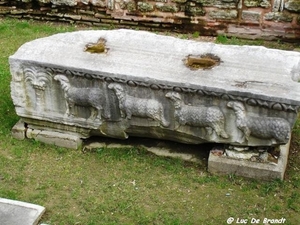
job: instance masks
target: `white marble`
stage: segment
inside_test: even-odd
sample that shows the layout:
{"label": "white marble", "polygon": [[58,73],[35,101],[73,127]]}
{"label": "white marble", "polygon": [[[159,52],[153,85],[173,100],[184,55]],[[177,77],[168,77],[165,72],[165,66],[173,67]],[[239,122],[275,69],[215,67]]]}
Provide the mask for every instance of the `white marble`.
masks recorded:
{"label": "white marble", "polygon": [[[249,46],[233,46],[184,40],[173,37],[158,35],[144,31],[122,30],[101,31],[82,31],[59,34],[29,42],[20,47],[16,53],[9,58],[12,77],[11,94],[18,115],[30,126],[42,126],[49,129],[65,130],[80,134],[84,139],[94,134],[125,139],[129,136],[143,136],[192,143],[215,142],[246,146],[286,144],[290,137],[291,130],[296,120],[300,105],[299,78],[300,52],[285,51]],[[191,68],[187,65],[193,64],[194,60],[201,67],[201,63],[207,65],[207,69]]]}

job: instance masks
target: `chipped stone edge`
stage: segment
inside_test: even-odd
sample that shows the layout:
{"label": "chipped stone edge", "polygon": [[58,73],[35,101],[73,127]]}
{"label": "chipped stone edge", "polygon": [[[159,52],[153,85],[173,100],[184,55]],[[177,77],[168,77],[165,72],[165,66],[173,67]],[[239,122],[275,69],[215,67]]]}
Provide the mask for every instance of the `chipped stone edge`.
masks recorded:
{"label": "chipped stone edge", "polygon": [[13,200],[2,198],[0,198],[0,203],[2,203],[12,205],[19,206],[21,207],[33,209],[37,211],[36,217],[34,223],[33,221],[33,225],[37,225],[39,220],[40,220],[46,209],[45,207],[38,205],[30,203],[23,202],[21,201]]}
{"label": "chipped stone edge", "polygon": [[235,159],[224,156],[215,156],[210,151],[208,162],[208,172],[215,174],[232,174],[245,177],[263,180],[269,180],[278,179],[283,180],[285,172],[287,166],[289,150],[291,141],[291,138],[288,143],[284,145],[279,145],[280,154],[277,165],[273,164],[267,163],[252,162],[247,160]]}

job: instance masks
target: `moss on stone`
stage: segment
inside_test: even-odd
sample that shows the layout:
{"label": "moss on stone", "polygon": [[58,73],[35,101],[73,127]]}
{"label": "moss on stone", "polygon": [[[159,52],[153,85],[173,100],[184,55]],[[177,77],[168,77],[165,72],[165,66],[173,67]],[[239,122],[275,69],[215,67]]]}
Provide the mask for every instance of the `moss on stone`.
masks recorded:
{"label": "moss on stone", "polygon": [[203,8],[203,7],[189,4],[189,6],[188,4],[185,8],[185,11],[186,15],[193,16],[203,16],[207,13],[206,12]]}
{"label": "moss on stone", "polygon": [[300,0],[291,0],[287,2],[286,1],[285,8],[289,10],[289,11],[300,12]]}
{"label": "moss on stone", "polygon": [[150,12],[154,11],[154,6],[151,4],[147,2],[138,2],[138,10],[142,12]]}
{"label": "moss on stone", "polygon": [[179,7],[176,6],[178,5],[173,5],[161,3],[157,3],[156,6],[156,7],[159,11],[166,12],[176,13],[176,12],[180,11]]}
{"label": "moss on stone", "polygon": [[237,18],[237,11],[235,10],[214,10],[209,13],[209,15],[210,17],[216,19],[233,19]]}
{"label": "moss on stone", "polygon": [[292,22],[293,19],[293,15],[290,14],[286,12],[282,13],[278,12],[271,12],[266,14],[265,13],[264,19],[267,20],[271,21],[286,22]]}
{"label": "moss on stone", "polygon": [[244,6],[251,7],[259,7],[268,8],[272,5],[271,4],[269,0],[245,0],[244,4],[246,5]]}
{"label": "moss on stone", "polygon": [[126,10],[127,8],[128,12],[133,12],[137,10],[136,3],[133,1],[129,1],[126,5]]}
{"label": "moss on stone", "polygon": [[173,0],[171,1],[179,4],[183,4],[187,2],[187,0]]}

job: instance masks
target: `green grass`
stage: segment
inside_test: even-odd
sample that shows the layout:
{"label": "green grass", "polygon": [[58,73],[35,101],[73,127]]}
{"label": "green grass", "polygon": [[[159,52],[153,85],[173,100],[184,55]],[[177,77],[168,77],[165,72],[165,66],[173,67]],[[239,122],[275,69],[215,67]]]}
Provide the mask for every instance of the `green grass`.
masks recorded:
{"label": "green grass", "polygon": [[[295,127],[293,133],[293,140],[290,151],[290,157],[285,180],[265,182],[242,178],[234,175],[224,176],[215,176],[207,173],[205,165],[187,163],[177,159],[158,157],[146,151],[142,148],[126,148],[118,149],[100,148],[94,152],[83,153],[79,151],[65,149],[29,140],[19,141],[12,138],[10,134],[10,129],[18,120],[11,100],[9,87],[10,77],[8,59],[24,42],[56,33],[80,29],[73,26],[2,19],[0,23],[0,92],[0,197],[15,199],[42,205],[46,207],[46,214],[42,217],[41,222],[53,225],[69,225],[82,224],[87,225],[110,224],[154,224],[187,225],[191,224],[200,225],[225,224],[228,217],[249,219],[278,218],[284,217],[288,220],[285,224],[299,224],[300,199],[299,189],[300,185],[300,158],[299,154],[300,142],[299,122]],[[198,38],[199,34],[195,34],[191,36]]]}
{"label": "green grass", "polygon": [[249,40],[241,39],[234,37],[228,37],[225,35],[218,35],[216,38],[216,43],[220,44],[237,45],[259,45],[264,46],[270,48],[280,49],[285,50],[292,50],[300,47],[300,44],[296,42],[294,43],[290,43],[279,41],[281,40],[275,41],[269,41],[257,39],[258,40]]}

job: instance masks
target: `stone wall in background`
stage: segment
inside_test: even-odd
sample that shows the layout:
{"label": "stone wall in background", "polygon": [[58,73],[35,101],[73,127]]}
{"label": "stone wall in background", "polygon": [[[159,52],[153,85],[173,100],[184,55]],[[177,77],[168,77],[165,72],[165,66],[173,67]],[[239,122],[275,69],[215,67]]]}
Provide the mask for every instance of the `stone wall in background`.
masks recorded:
{"label": "stone wall in background", "polygon": [[202,35],[212,35],[225,34],[228,36],[233,36],[253,39],[257,38],[268,39],[280,39],[294,41],[300,41],[300,0],[0,0],[0,17],[10,17],[48,21],[53,21],[66,22],[104,27],[113,27],[111,26],[126,28],[138,27],[142,29],[155,30],[160,31],[165,30],[169,30],[181,32],[198,32]]}

